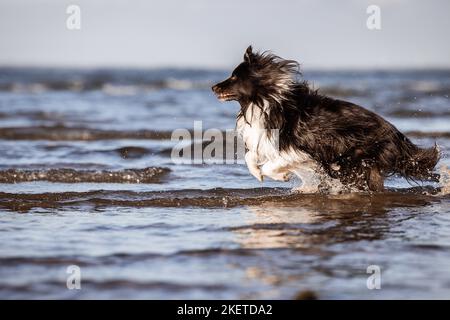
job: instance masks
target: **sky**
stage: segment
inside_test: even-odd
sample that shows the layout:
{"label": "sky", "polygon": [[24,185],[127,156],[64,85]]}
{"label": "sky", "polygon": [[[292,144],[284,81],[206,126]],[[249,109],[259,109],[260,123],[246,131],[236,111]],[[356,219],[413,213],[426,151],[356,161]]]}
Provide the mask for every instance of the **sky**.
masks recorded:
{"label": "sky", "polygon": [[[245,48],[251,43],[257,50],[270,50],[283,57],[299,61],[304,68],[319,69],[446,68],[450,68],[450,0],[444,0],[272,0],[98,0],[0,0],[0,66],[119,67],[172,67],[229,68],[241,60]],[[79,6],[81,11],[81,30],[69,30],[65,24],[69,16],[66,12],[67,7],[73,4]],[[369,14],[365,11],[369,5],[376,5],[381,9],[381,30],[369,30],[366,24]]]}

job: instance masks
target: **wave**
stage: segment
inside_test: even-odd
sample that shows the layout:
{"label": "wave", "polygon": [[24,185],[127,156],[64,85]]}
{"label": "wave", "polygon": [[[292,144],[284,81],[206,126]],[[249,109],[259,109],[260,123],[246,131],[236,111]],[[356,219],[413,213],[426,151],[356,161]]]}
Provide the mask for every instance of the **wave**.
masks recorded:
{"label": "wave", "polygon": [[66,161],[62,162],[40,163],[18,164],[0,164],[0,170],[7,170],[11,169],[24,170],[38,170],[61,169],[66,169],[66,168],[70,169],[91,170],[109,170],[114,168],[107,164],[98,163],[94,162],[75,162]]}
{"label": "wave", "polygon": [[323,207],[324,203],[331,207],[333,201],[347,203],[356,207],[360,205],[365,207],[369,204],[375,204],[383,207],[398,206],[424,205],[430,202],[445,199],[450,199],[450,195],[439,194],[442,188],[434,188],[430,186],[424,187],[415,187],[407,189],[390,189],[380,194],[362,193],[340,194],[335,195],[315,194],[302,194],[293,192],[288,188],[271,188],[231,189],[217,188],[204,190],[198,189],[189,189],[149,192],[121,191],[97,190],[99,191],[48,193],[0,193],[0,208],[16,211],[26,211],[36,208],[52,208],[89,206],[120,207],[168,207],[172,208],[189,207],[212,208],[227,208],[241,206],[257,206],[273,204],[295,206],[299,208],[306,207]]}
{"label": "wave", "polygon": [[142,91],[166,89],[178,89],[209,88],[210,84],[224,77],[224,72],[216,71],[185,69],[155,69],[151,70],[123,69],[56,69],[34,68],[0,68],[0,91],[19,92],[71,91],[80,92],[97,90],[101,90],[108,94],[116,95],[133,94],[138,91]]}
{"label": "wave", "polygon": [[439,138],[443,138],[450,139],[450,132],[446,131],[422,131],[412,130],[414,131],[409,131],[405,132],[406,135],[411,137],[420,138],[435,138],[433,139]]}
{"label": "wave", "polygon": [[[107,130],[84,127],[70,127],[62,125],[56,125],[54,126],[37,126],[15,127],[4,127],[0,128],[0,139],[11,140],[39,140],[62,141],[83,141],[106,140],[134,139],[139,140],[170,140],[172,136],[172,131],[156,130],[137,130],[133,131]],[[420,131],[414,130],[405,132],[407,136],[422,138],[450,138],[450,132],[446,131]],[[212,141],[202,141],[203,148]],[[167,153],[172,149],[168,149],[164,151]]]}
{"label": "wave", "polygon": [[202,89],[208,89],[214,81],[215,82],[223,77],[222,72],[216,72],[197,70],[68,70],[56,69],[48,70],[4,69],[0,68],[0,91],[8,92],[27,93],[38,93],[50,91],[64,91],[83,92],[100,90],[107,94],[114,95],[127,95],[156,90],[167,89],[184,90],[201,88]]}
{"label": "wave", "polygon": [[77,157],[80,156],[99,154],[109,154],[116,155],[123,159],[139,159],[147,155],[166,154],[164,151],[154,150],[148,148],[137,146],[127,146],[109,149],[97,149],[91,150],[83,148],[69,146],[65,145],[61,145],[51,146],[46,145],[40,147],[45,151],[51,151],[61,149],[67,149],[71,148],[70,155]]}
{"label": "wave", "polygon": [[117,262],[124,263],[132,263],[138,261],[142,261],[171,257],[178,258],[181,256],[189,256],[206,257],[218,255],[253,256],[258,254],[253,250],[242,248],[235,248],[231,249],[223,248],[208,248],[204,249],[181,250],[170,253],[156,253],[152,252],[136,253],[116,253],[98,256],[85,256],[81,255],[73,256],[67,256],[63,255],[55,256],[30,256],[26,257],[22,256],[18,256],[0,257],[0,265],[7,267],[8,266],[14,267],[14,266],[27,264],[39,266],[66,266],[75,264],[81,267],[88,266],[99,265],[103,266],[116,264]]}
{"label": "wave", "polygon": [[[138,290],[142,290],[147,294],[152,290],[158,290],[158,295],[161,291],[167,291],[172,293],[181,292],[192,290],[203,290],[208,292],[212,292],[216,291],[220,293],[228,289],[228,285],[213,283],[186,283],[166,281],[141,281],[133,279],[119,278],[109,280],[107,279],[99,280],[83,277],[82,286],[84,291],[89,297],[89,292],[95,292],[92,298],[99,298],[99,292],[107,293],[108,298],[112,291],[119,291],[119,297],[126,300],[129,295],[126,290],[132,290],[134,294]],[[16,284],[2,284],[2,289],[6,292],[8,292],[8,296],[16,297],[18,299],[35,295],[40,297],[45,296],[49,292],[56,291],[61,288],[61,281],[51,280],[42,283]]]}
{"label": "wave", "polygon": [[140,158],[151,153],[151,150],[147,148],[135,146],[124,146],[126,147],[122,147],[112,150],[112,152],[113,152],[119,155],[120,155],[121,158],[126,159],[135,159]]}
{"label": "wave", "polygon": [[69,127],[61,125],[55,126],[41,126],[19,127],[8,127],[0,128],[0,139],[13,140],[40,140],[63,141],[74,141],[79,140],[83,141],[102,140],[125,139],[148,139],[159,140],[170,139],[172,134],[170,131],[143,130],[131,131],[107,130],[95,129],[83,127]]}
{"label": "wave", "polygon": [[25,83],[11,83],[0,85],[0,91],[19,93],[40,93],[50,91],[68,91],[81,92],[98,90],[102,91],[106,94],[119,96],[128,95],[133,95],[150,91],[166,89],[182,90],[197,89],[209,89],[212,83],[208,81],[198,81],[175,79],[165,79],[161,80],[158,80],[136,84],[130,84],[110,83],[106,81],[63,81],[47,82]]}
{"label": "wave", "polygon": [[13,183],[39,181],[44,181],[64,183],[160,183],[162,178],[170,171],[168,168],[152,167],[141,169],[128,169],[116,171],[106,170],[99,171],[87,170],[80,170],[61,168],[45,170],[29,170],[11,169],[0,171],[0,183]]}
{"label": "wave", "polygon": [[444,110],[439,112],[437,111],[413,110],[403,109],[399,109],[397,110],[393,110],[386,113],[390,116],[402,118],[427,118],[450,117],[450,110]]}
{"label": "wave", "polygon": [[344,98],[351,97],[366,97],[371,95],[372,94],[369,90],[365,89],[358,89],[346,87],[339,86],[324,86],[319,89],[319,93],[326,95],[340,97]]}

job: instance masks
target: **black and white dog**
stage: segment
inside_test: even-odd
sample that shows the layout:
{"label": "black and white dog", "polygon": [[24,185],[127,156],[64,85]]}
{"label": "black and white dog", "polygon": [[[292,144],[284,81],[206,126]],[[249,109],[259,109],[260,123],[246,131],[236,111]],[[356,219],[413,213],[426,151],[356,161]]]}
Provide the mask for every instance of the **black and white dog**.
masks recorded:
{"label": "black and white dog", "polygon": [[244,60],[232,73],[231,77],[213,86],[212,89],[219,99],[223,101],[237,100],[240,104],[241,108],[237,118],[237,130],[242,134],[247,150],[245,159],[250,172],[260,181],[266,176],[276,180],[287,181],[292,173],[298,175],[304,183],[300,190],[306,192],[316,192],[321,182],[317,173],[339,180],[344,185],[372,191],[382,191],[384,187],[384,180],[388,175],[398,174],[411,180],[428,180],[433,176],[432,172],[439,159],[439,151],[436,145],[428,149],[419,148],[391,124],[376,114],[358,105],[324,96],[311,89],[307,82],[298,80],[299,72],[298,63],[291,60],[285,60],[268,52],[254,53],[251,46],[245,51]]}

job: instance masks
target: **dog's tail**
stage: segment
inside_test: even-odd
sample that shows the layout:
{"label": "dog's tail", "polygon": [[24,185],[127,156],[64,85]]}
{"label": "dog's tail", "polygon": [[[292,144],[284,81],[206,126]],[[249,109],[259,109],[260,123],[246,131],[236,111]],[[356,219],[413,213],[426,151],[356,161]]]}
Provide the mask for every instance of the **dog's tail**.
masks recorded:
{"label": "dog's tail", "polygon": [[404,177],[410,180],[426,180],[439,181],[439,175],[432,173],[437,164],[440,158],[440,150],[436,143],[432,148],[421,148],[412,143],[408,138],[404,137],[399,146],[402,152],[402,156],[397,161],[396,171]]}

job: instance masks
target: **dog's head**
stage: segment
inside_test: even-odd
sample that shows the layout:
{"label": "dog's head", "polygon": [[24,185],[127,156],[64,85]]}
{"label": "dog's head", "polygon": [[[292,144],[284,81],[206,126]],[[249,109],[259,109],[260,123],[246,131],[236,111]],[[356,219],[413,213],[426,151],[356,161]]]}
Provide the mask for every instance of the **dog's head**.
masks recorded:
{"label": "dog's head", "polygon": [[286,60],[267,52],[261,53],[254,53],[250,45],[246,50],[244,56],[244,61],[236,67],[229,78],[213,86],[212,89],[220,101],[229,101],[234,100],[242,102],[255,102],[264,99],[273,99],[279,101],[283,100],[283,96],[290,91],[296,82],[299,71],[297,62],[290,60]]}
{"label": "dog's head", "polygon": [[245,100],[251,97],[254,93],[255,88],[254,87],[255,82],[253,78],[252,66],[252,62],[256,56],[252,51],[252,47],[250,45],[246,51],[244,55],[244,61],[237,66],[233,71],[230,77],[222,82],[218,83],[212,87],[213,92],[215,93],[218,99],[222,101],[241,100]]}

